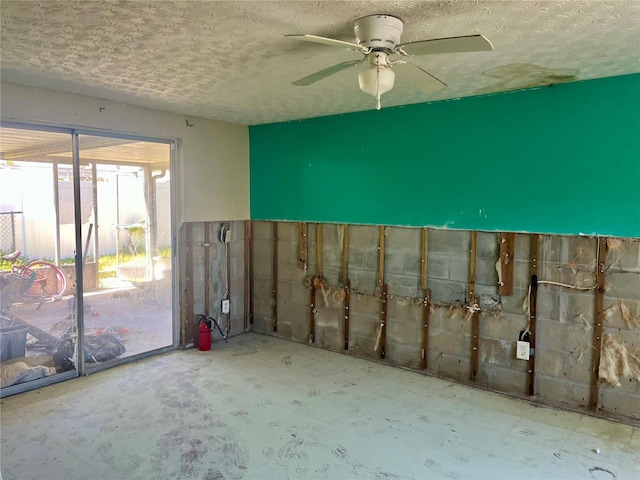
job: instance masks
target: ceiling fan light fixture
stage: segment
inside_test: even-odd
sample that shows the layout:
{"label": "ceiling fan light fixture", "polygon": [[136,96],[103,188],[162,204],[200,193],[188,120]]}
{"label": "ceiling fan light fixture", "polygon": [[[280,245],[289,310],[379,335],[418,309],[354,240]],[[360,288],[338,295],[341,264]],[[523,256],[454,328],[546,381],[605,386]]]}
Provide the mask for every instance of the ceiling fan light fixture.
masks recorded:
{"label": "ceiling fan light fixture", "polygon": [[377,109],[380,110],[380,96],[394,88],[395,74],[386,60],[386,55],[375,52],[370,60],[370,67],[360,73],[358,77],[359,86],[362,91],[376,98],[377,102]]}

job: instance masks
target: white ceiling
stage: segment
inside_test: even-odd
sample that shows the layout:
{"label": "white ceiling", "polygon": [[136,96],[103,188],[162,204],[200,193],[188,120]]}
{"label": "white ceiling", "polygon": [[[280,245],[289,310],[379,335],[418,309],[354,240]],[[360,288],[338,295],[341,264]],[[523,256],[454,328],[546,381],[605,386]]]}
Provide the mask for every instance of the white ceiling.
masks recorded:
{"label": "white ceiling", "polygon": [[1,73],[3,81],[79,94],[188,115],[251,125],[374,109],[374,98],[358,90],[357,66],[307,87],[292,87],[291,82],[332,65],[361,57],[352,51],[285,38],[287,33],[309,33],[354,42],[353,21],[368,14],[385,13],[401,17],[406,22],[401,42],[482,33],[494,44],[494,52],[462,53],[413,57],[411,61],[449,85],[435,94],[426,95],[398,79],[393,90],[382,97],[383,107],[455,98],[564,82],[614,76],[640,72],[640,1],[459,1],[141,1],[119,2],[93,1],[0,1],[1,25]]}

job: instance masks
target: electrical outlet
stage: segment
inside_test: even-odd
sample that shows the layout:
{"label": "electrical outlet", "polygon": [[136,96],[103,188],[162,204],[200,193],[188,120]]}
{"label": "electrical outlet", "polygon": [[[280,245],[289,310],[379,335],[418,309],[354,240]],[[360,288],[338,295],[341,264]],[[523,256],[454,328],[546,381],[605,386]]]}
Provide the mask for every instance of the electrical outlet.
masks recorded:
{"label": "electrical outlet", "polygon": [[529,342],[521,341],[517,341],[516,352],[516,358],[519,359],[525,360],[529,360],[530,354],[530,344]]}
{"label": "electrical outlet", "polygon": [[224,299],[223,301],[222,299],[222,313],[224,314],[228,314],[230,311],[230,304],[228,299]]}

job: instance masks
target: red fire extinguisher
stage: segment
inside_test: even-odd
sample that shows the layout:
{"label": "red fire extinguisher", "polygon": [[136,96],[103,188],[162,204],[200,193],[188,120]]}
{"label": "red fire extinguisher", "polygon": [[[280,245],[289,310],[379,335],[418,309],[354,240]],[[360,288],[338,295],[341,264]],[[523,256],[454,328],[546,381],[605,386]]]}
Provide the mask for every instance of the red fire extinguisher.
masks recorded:
{"label": "red fire extinguisher", "polygon": [[209,351],[211,348],[211,325],[209,321],[205,318],[201,318],[198,327],[198,347],[200,351]]}

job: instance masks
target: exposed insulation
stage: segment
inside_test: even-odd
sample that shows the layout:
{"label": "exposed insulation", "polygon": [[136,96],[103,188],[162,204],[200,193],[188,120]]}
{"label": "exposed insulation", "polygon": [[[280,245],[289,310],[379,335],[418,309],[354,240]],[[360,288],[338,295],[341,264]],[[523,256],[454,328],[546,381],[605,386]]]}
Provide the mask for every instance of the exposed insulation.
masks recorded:
{"label": "exposed insulation", "polygon": [[622,337],[605,334],[601,355],[599,370],[599,378],[614,386],[621,386],[620,381],[620,377],[627,377],[635,380],[640,381],[640,347],[634,347],[628,348]]}
{"label": "exposed insulation", "polygon": [[634,329],[640,327],[640,315],[636,315],[636,313],[631,310],[631,308],[622,301],[619,301],[615,303],[604,312],[607,319],[610,319],[619,314],[626,324],[629,329]]}

